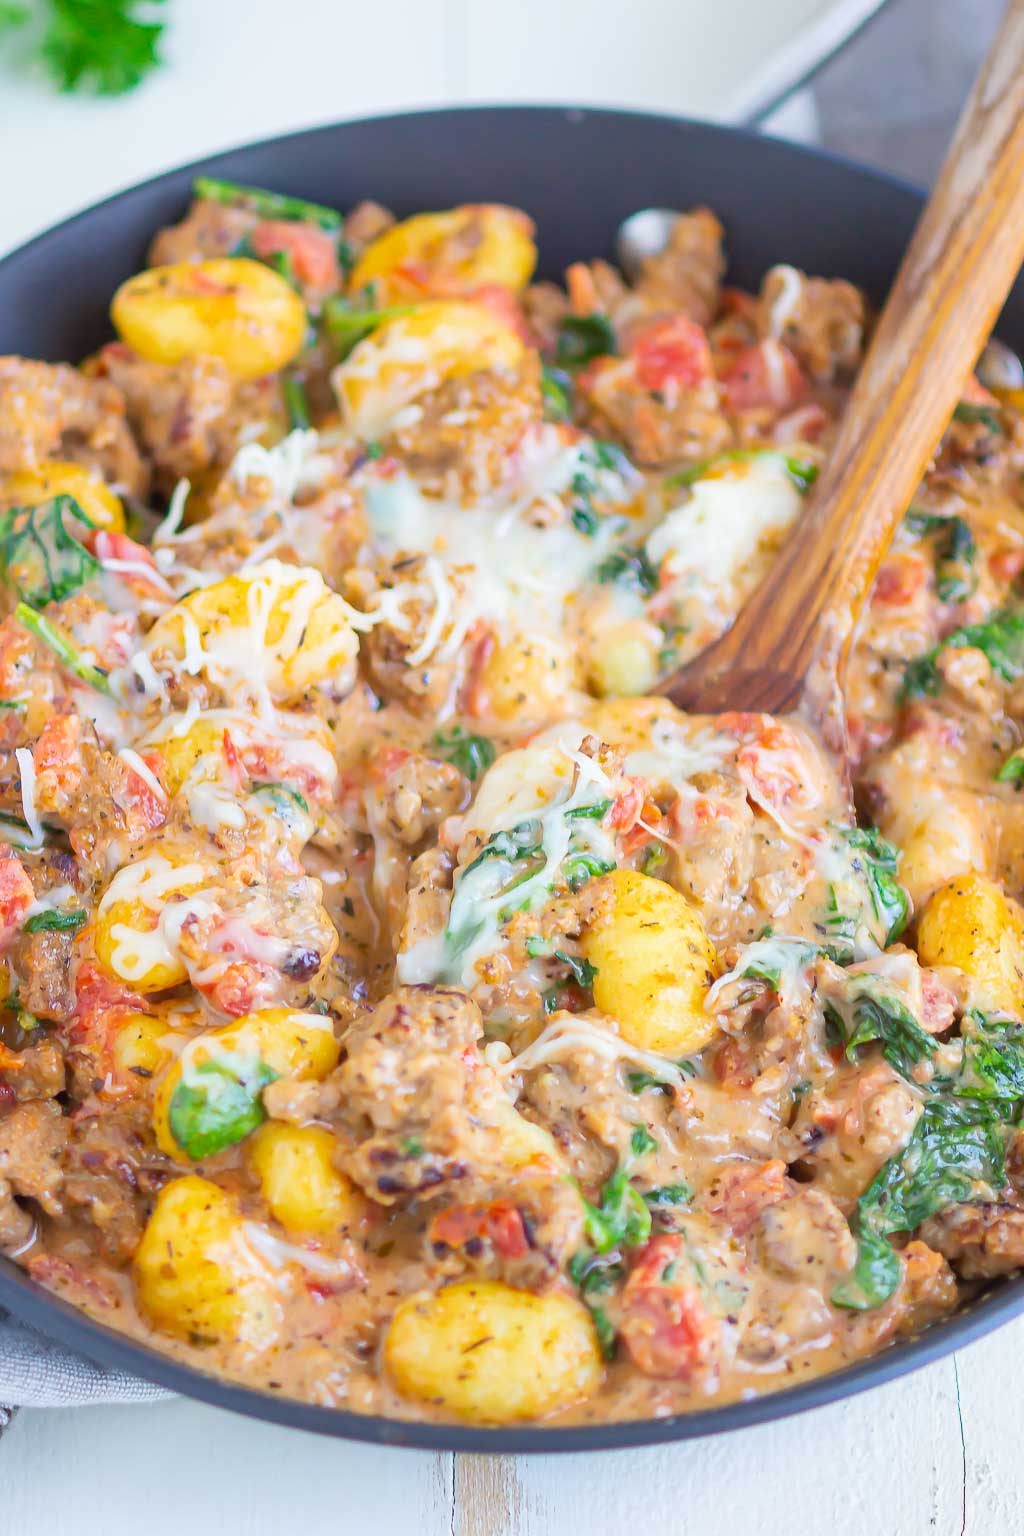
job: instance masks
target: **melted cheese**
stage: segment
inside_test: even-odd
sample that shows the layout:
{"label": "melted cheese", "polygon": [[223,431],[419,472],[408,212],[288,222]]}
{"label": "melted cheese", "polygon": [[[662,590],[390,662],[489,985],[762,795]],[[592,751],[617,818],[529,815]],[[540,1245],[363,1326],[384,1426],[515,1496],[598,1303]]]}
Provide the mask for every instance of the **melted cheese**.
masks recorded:
{"label": "melted cheese", "polygon": [[783,455],[765,452],[749,460],[727,463],[693,484],[686,501],[671,511],[645,542],[648,558],[672,580],[723,611],[731,612],[742,598],[744,586],[757,576],[800,511],[803,500],[786,469]]}

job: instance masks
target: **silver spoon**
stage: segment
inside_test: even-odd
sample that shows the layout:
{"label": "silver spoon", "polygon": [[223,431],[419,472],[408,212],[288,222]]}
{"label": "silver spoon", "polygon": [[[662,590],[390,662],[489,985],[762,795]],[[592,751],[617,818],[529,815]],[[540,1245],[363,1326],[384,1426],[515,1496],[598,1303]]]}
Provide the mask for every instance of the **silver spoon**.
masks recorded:
{"label": "silver spoon", "polygon": [[678,211],[660,208],[649,208],[640,210],[626,218],[619,227],[616,239],[616,254],[619,265],[630,282],[635,282],[641,273],[642,265],[646,259],[661,254],[668,246],[672,230],[680,215]]}

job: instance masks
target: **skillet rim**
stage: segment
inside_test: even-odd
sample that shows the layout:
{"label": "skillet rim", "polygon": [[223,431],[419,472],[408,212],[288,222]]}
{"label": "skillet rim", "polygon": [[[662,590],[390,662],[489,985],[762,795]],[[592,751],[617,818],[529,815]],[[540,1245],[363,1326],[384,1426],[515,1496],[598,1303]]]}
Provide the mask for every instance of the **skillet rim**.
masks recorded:
{"label": "skillet rim", "polygon": [[[353,1441],[424,1450],[496,1454],[547,1454],[630,1448],[698,1438],[780,1420],[893,1381],[978,1339],[1024,1311],[1024,1276],[995,1283],[988,1291],[910,1341],[889,1346],[865,1360],[795,1386],[752,1399],[665,1417],[588,1425],[479,1428],[475,1426],[396,1419],[311,1404],[209,1375],[103,1324],[41,1286],[11,1260],[0,1256],[0,1302],[14,1317],[100,1364],[120,1369],[212,1406],[277,1424]],[[0,314],[6,278],[45,253],[46,243],[134,198],[200,171],[213,171],[240,153],[300,149],[351,127],[404,122],[428,126],[433,120],[460,117],[550,118],[553,127],[580,124],[589,118],[669,125],[687,133],[740,144],[765,144],[767,138],[750,127],[713,124],[675,114],[597,107],[502,103],[396,112],[328,123],[237,145],[171,168],[75,212],[0,257]],[[907,180],[830,151],[774,139],[775,152],[803,164],[824,164],[854,171],[923,205],[924,193]]]}

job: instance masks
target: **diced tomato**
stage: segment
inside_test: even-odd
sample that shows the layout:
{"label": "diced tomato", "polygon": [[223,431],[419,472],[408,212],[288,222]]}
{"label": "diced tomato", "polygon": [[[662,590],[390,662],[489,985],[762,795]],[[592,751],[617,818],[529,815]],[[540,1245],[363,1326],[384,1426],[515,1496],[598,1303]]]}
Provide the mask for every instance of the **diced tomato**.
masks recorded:
{"label": "diced tomato", "polygon": [[243,959],[227,966],[225,970],[208,982],[196,982],[197,989],[220,1011],[232,1018],[241,1017],[250,1012],[270,1005],[277,999],[281,985],[281,974],[271,965],[249,959]]}
{"label": "diced tomato", "polygon": [[761,1163],[746,1163],[725,1171],[702,1202],[706,1209],[726,1222],[736,1236],[741,1237],[753,1227],[764,1210],[785,1198],[790,1191],[790,1185],[786,1175],[786,1165],[778,1158]]}
{"label": "diced tomato", "polygon": [[33,761],[36,773],[37,792],[45,802],[56,794],[72,794],[82,778],[82,766],[80,754],[81,720],[78,716],[56,715],[48,719],[33,750]]}
{"label": "diced tomato", "polygon": [[432,1245],[453,1248],[472,1248],[486,1241],[501,1257],[514,1258],[525,1256],[529,1249],[523,1218],[517,1207],[507,1200],[499,1200],[484,1204],[454,1205],[432,1219],[429,1228],[429,1240]]}
{"label": "diced tomato", "polygon": [[476,719],[486,708],[486,699],[483,684],[483,679],[487,664],[497,645],[493,629],[484,620],[479,620],[469,629],[465,647],[468,658],[465,679],[461,692],[463,712]]}
{"label": "diced tomato", "polygon": [[722,314],[744,318],[753,322],[756,316],[758,305],[758,301],[754,295],[744,290],[726,285],[721,289],[719,306]]}
{"label": "diced tomato", "polygon": [[619,831],[625,832],[631,829],[642,815],[647,792],[647,783],[643,778],[631,777],[616,797],[607,815],[609,825]]}
{"label": "diced tomato", "polygon": [[620,1336],[636,1366],[646,1374],[658,1377],[693,1379],[712,1370],[721,1335],[721,1321],[708,1308],[687,1261],[683,1236],[667,1233],[653,1238],[642,1250],[623,1290]]}
{"label": "diced tomato", "polygon": [[737,1088],[750,1088],[756,1079],[757,1074],[749,1046],[743,1041],[727,1036],[715,1051],[712,1060],[712,1069],[717,1079],[723,1086]]}
{"label": "diced tomato", "polygon": [[989,568],[994,578],[1001,583],[1014,583],[1024,572],[1024,549],[1007,549],[996,552],[989,559]]}
{"label": "diced tomato", "polygon": [[34,887],[23,865],[7,844],[0,843],[0,949],[4,948],[19,928],[29,908],[35,899]]}
{"label": "diced tomato", "polygon": [[229,731],[225,729],[222,738],[222,750],[229,774],[236,788],[241,789],[243,781],[243,771],[240,756]]}
{"label": "diced tomato", "polygon": [[281,220],[266,220],[257,225],[249,236],[252,250],[259,257],[265,259],[280,253],[286,253],[291,259],[292,268],[299,282],[312,288],[325,290],[339,286],[341,278],[336,241],[326,232],[313,225]]}
{"label": "diced tomato", "polygon": [[[120,759],[123,770],[123,783],[113,791],[113,798],[125,815],[129,831],[152,830],[166,822],[168,811],[168,799],[166,795],[158,794],[144,776],[129,764]],[[140,754],[141,760],[159,782],[162,763],[159,753]]]}
{"label": "diced tomato", "polygon": [[727,404],[731,410],[738,411],[756,408],[770,408],[780,412],[793,409],[806,393],[807,383],[799,364],[789,349],[773,338],[767,338],[741,353],[722,378]]}
{"label": "diced tomato", "polygon": [[515,294],[509,289],[499,284],[482,284],[473,288],[466,294],[467,298],[482,305],[518,335],[527,344],[531,344],[534,339],[527,323],[521,306]]}
{"label": "diced tomato", "polygon": [[160,571],[150,550],[123,533],[104,529],[91,529],[82,535],[82,543],[104,567],[112,572],[141,597],[168,599],[174,596],[168,583]]}
{"label": "diced tomato", "polygon": [[99,1067],[118,1024],[128,1013],[145,1011],[146,1005],[143,997],[109,978],[93,960],[86,960],[79,966],[75,981],[75,1003],[67,1029],[68,1040],[77,1047],[83,1048],[95,1056],[98,1076],[105,1076],[105,1066],[101,1072]]}
{"label": "diced tomato", "polygon": [[0,696],[6,699],[17,694],[27,675],[33,669],[34,642],[30,634],[20,622],[12,616],[0,622]]}
{"label": "diced tomato", "polygon": [[409,750],[395,745],[389,744],[380,748],[375,754],[369,766],[370,776],[378,782],[385,782],[406,763],[412,755]]}
{"label": "diced tomato", "polygon": [[707,337],[702,327],[682,314],[656,320],[643,327],[632,339],[628,350],[635,363],[637,379],[644,389],[659,393],[671,385],[683,391],[695,389],[712,376],[712,360]]}
{"label": "diced tomato", "polygon": [[[740,746],[736,760],[737,774],[755,800],[763,800],[780,812],[789,806],[808,808],[818,804],[821,798],[819,783],[822,771],[809,744],[791,727],[768,716],[761,716],[764,724],[757,735]],[[732,729],[725,723],[729,716],[722,716],[721,723],[727,729]]]}
{"label": "diced tomato", "polygon": [[915,551],[900,551],[888,556],[878,571],[871,599],[872,606],[908,608],[927,585],[929,566],[927,561]]}

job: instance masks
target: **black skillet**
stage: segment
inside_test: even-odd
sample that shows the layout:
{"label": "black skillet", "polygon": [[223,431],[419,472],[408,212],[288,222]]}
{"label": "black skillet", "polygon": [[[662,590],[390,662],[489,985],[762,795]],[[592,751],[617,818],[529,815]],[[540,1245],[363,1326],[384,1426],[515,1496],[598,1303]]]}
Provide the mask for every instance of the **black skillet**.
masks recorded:
{"label": "black skillet", "polygon": [[[540,107],[495,107],[416,113],[324,127],[229,151],[154,179],[73,217],[0,261],[0,351],[56,360],[80,358],[110,338],[106,307],[117,284],[141,267],[153,231],[184,213],[193,176],[201,172],[270,188],[341,208],[370,197],[403,214],[469,201],[500,201],[524,208],[538,224],[542,275],[557,277],[575,259],[612,255],[619,221],[639,208],[711,205],[727,227],[731,282],[756,289],[764,269],[784,260],[814,274],[847,277],[881,303],[923,203],[922,194],[911,186],[844,160],[738,130],[648,114]],[[832,1375],[751,1401],[669,1418],[568,1428],[484,1428],[398,1421],[315,1406],[233,1384],[185,1366],[92,1321],[33,1282],[14,1263],[0,1258],[0,1306],[87,1357],[223,1408],[330,1435],[399,1446],[494,1453],[595,1450],[691,1438],[770,1421],[877,1386],[963,1346],[1024,1310],[1024,1280],[1006,1280],[922,1336]],[[1024,351],[1024,281],[1018,281],[1002,314],[1000,336]]]}

